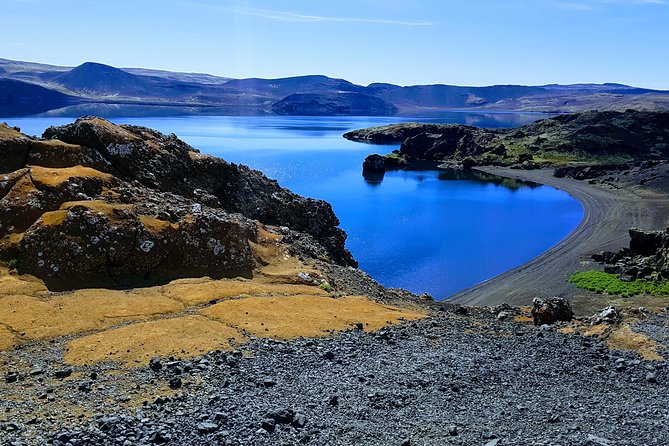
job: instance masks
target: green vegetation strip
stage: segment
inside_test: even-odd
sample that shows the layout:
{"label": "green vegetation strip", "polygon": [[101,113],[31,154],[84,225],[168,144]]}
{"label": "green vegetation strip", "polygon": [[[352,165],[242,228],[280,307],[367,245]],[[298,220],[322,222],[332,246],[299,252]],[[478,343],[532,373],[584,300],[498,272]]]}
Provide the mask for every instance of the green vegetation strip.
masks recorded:
{"label": "green vegetation strip", "polygon": [[620,280],[619,275],[610,274],[598,271],[587,271],[574,274],[567,281],[573,283],[580,288],[596,292],[619,295],[623,297],[627,297],[644,294],[649,295],[669,295],[669,281],[660,281],[656,282],[639,280],[628,282]]}

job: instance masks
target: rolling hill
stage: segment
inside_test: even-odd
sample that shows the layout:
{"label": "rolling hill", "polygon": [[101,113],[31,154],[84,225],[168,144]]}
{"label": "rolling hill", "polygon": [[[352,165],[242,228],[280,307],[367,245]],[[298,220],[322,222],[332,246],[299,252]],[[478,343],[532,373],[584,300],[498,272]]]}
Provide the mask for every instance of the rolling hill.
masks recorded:
{"label": "rolling hill", "polygon": [[[27,83],[65,96],[51,95],[49,100],[40,99],[35,107],[11,108],[9,114],[24,113],[28,110],[43,109],[50,104],[85,102],[177,107],[190,113],[215,112],[226,114],[339,114],[423,116],[448,110],[508,111],[553,113],[634,109],[639,110],[669,110],[669,91],[653,90],[614,83],[561,85],[553,84],[539,86],[501,85],[478,87],[439,84],[429,85],[402,86],[384,83],[374,83],[367,86],[358,85],[346,80],[319,75],[312,75],[273,79],[250,78],[246,79],[233,79],[197,73],[183,73],[137,68],[117,68],[97,63],[87,62],[74,68],[0,59],[0,79],[19,81],[23,84],[5,84],[5,89],[17,88],[17,92],[5,92],[5,103],[9,103],[9,97],[27,97]],[[43,90],[34,89],[42,99],[48,96]]]}

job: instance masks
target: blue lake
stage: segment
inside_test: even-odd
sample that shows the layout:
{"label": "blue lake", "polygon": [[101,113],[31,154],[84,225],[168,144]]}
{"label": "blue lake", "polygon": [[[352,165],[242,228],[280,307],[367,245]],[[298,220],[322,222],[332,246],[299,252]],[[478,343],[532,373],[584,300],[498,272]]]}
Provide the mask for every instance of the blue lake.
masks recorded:
{"label": "blue lake", "polygon": [[[431,170],[389,172],[380,180],[366,181],[361,172],[362,161],[369,153],[388,153],[397,146],[374,146],[347,141],[340,135],[353,129],[405,121],[460,123],[489,127],[513,127],[540,119],[539,115],[502,113],[488,114],[452,112],[425,119],[414,118],[234,116],[110,117],[113,122],[146,126],[177,135],[201,151],[258,169],[299,194],[329,201],[349,236],[347,246],[366,272],[386,286],[405,288],[418,293],[427,292],[440,299],[520,265],[540,254],[568,235],[582,219],[583,210],[579,202],[567,194],[553,188],[480,175]],[[40,135],[47,126],[71,123],[75,118],[52,116],[6,119],[10,125],[21,127],[23,133]]]}

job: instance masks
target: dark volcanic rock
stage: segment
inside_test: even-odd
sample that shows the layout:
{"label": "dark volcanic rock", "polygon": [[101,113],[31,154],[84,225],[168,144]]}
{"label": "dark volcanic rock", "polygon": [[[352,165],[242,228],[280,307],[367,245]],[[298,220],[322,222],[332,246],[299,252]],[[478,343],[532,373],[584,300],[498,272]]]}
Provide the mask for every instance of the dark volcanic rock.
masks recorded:
{"label": "dark volcanic rock", "polygon": [[276,181],[267,179],[262,173],[211,156],[201,155],[198,151],[172,135],[165,135],[147,128],[132,126],[117,126],[99,118],[88,117],[79,119],[73,124],[61,127],[52,127],[46,130],[44,137],[92,148],[104,156],[111,164],[109,171],[128,181],[137,181],[148,187],[200,201],[204,193],[206,204],[272,225],[283,226],[312,235],[328,250],[333,260],[346,265],[357,265],[344,246],[346,234],[336,226],[340,223],[328,203],[299,196],[280,186]]}
{"label": "dark volcanic rock", "polygon": [[573,318],[574,314],[569,302],[565,299],[557,297],[553,297],[545,300],[538,298],[533,299],[532,315],[535,325],[550,325],[556,322],[561,321],[568,322]]}
{"label": "dark volcanic rock", "polygon": [[363,171],[376,172],[385,172],[386,169],[385,164],[385,158],[382,156],[377,154],[373,154],[366,157],[363,163]]}
{"label": "dark volcanic rock", "polygon": [[166,280],[182,277],[249,277],[258,265],[250,244],[256,242],[259,224],[285,227],[283,239],[303,255],[351,266],[357,265],[344,246],[346,236],[328,203],[298,196],[256,171],[209,156],[204,156],[172,135],[167,136],[146,128],[116,125],[98,118],[83,118],[68,126],[49,128],[45,133],[47,140],[35,140],[5,126],[0,127],[0,165],[13,170],[2,177],[0,183],[0,258],[14,261],[19,272],[32,274],[43,279],[53,290],[98,284],[102,286]]}
{"label": "dark volcanic rock", "polygon": [[662,231],[650,231],[633,228],[629,230],[630,240],[629,248],[624,248],[616,253],[604,252],[593,255],[593,260],[604,263],[605,272],[613,274],[619,274],[622,281],[633,281],[638,279],[651,280],[669,279],[669,229]]}
{"label": "dark volcanic rock", "polygon": [[[478,164],[514,166],[523,169],[532,169],[546,165],[560,164],[560,159],[567,157],[598,164],[606,164],[612,157],[629,159],[633,161],[666,160],[669,156],[669,112],[647,112],[628,111],[624,112],[589,112],[544,119],[516,129],[486,129],[460,125],[407,123],[359,130],[347,133],[343,136],[351,140],[377,143],[402,142],[400,153],[410,160],[452,160],[459,161],[467,157],[474,157]],[[584,179],[601,174],[597,172],[612,167],[612,165],[597,167],[570,167],[556,171],[556,176],[571,176]],[[545,160],[540,163],[532,161],[536,154]]]}
{"label": "dark volcanic rock", "polygon": [[123,205],[114,206],[103,202],[83,201],[67,205],[64,209],[44,214],[25,234],[20,246],[19,271],[39,276],[53,289],[75,288],[90,282],[116,284],[137,282],[141,280],[207,276],[219,278],[241,276],[250,277],[255,264],[248,240],[255,240],[255,226],[245,221],[209,213],[188,216],[174,224],[146,216],[139,216],[133,209]]}

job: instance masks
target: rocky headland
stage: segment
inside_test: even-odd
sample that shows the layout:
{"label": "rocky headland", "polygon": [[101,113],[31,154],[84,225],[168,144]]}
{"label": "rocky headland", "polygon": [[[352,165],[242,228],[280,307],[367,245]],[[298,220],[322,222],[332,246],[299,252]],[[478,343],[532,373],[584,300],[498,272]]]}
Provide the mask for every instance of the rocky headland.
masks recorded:
{"label": "rocky headland", "polygon": [[476,166],[501,166],[527,170],[575,164],[600,165],[624,164],[649,160],[666,160],[669,156],[669,112],[591,112],[569,115],[562,115],[537,121],[531,124],[511,129],[489,129],[460,125],[438,124],[397,124],[352,131],[343,136],[349,140],[377,144],[401,144],[400,150],[385,156],[389,169],[398,167],[398,159],[405,163],[422,160],[463,166],[469,168]]}
{"label": "rocky headland", "polygon": [[[646,445],[667,443],[669,369],[666,363],[669,317],[662,299],[617,301],[592,293],[587,307],[575,299],[535,299],[553,284],[543,268],[544,282],[528,295],[523,287],[508,301],[520,306],[498,305],[490,298],[479,307],[433,302],[427,297],[382,287],[359,269],[344,245],[346,237],[328,203],[298,196],[256,171],[199,153],[178,138],[141,127],[117,125],[88,116],[66,126],[49,128],[41,138],[30,138],[14,128],[0,125],[0,403],[0,441],[9,445],[275,445],[279,444],[350,445]],[[554,181],[581,185],[584,193],[599,187],[616,197],[635,188],[610,189],[605,182],[594,184],[565,176]],[[645,243],[631,246],[646,258],[663,259]],[[641,190],[662,186],[663,177],[656,172]],[[666,235],[648,235],[656,247],[665,247]],[[513,171],[538,175],[547,170]],[[483,131],[475,144],[487,144]]]}

